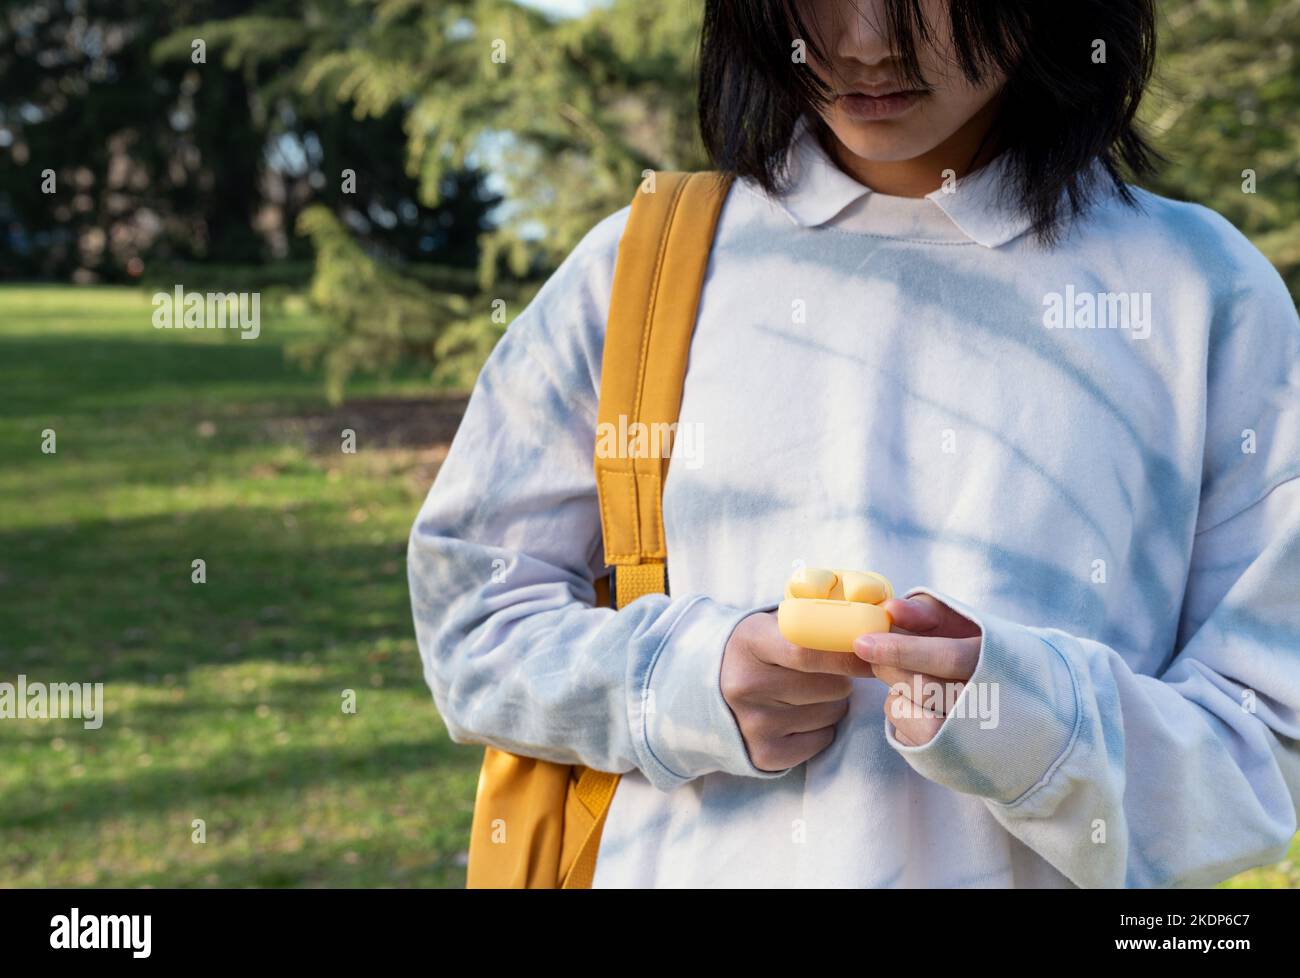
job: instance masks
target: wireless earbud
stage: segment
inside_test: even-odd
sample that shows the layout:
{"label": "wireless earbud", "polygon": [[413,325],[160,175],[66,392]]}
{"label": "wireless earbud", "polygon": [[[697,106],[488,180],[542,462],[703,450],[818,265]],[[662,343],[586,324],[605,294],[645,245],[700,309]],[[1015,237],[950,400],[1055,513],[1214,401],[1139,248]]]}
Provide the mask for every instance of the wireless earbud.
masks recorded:
{"label": "wireless earbud", "polygon": [[[827,599],[832,598],[840,587],[840,578],[834,571],[803,567],[796,571],[788,580],[785,591],[786,598],[810,598]],[[837,595],[842,597],[842,591]]]}

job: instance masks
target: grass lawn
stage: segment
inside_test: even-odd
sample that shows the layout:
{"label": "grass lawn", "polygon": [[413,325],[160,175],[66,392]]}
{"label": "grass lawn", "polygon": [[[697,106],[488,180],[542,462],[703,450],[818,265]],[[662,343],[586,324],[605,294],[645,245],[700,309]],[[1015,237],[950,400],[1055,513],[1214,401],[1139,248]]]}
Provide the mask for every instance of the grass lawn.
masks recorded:
{"label": "grass lawn", "polygon": [[[101,730],[86,730],[79,720],[0,723],[0,886],[456,886],[464,884],[464,849],[481,751],[449,743],[421,677],[405,593],[405,536],[454,425],[459,401],[431,398],[422,378],[353,385],[354,402],[335,410],[323,403],[321,379],[285,362],[283,346],[315,325],[303,309],[263,309],[262,334],[251,342],[224,331],[153,330],[149,298],[138,289],[2,287],[0,308],[0,681],[104,682],[107,712]],[[1285,864],[1239,876],[1227,886],[1300,886],[1300,848]],[[341,431],[357,431],[357,454],[341,452]],[[57,453],[41,453],[44,429],[56,431]],[[193,560],[205,560],[207,583],[191,583]],[[356,691],[357,713],[342,712],[343,690]],[[206,842],[193,841],[195,819],[204,820]]]}

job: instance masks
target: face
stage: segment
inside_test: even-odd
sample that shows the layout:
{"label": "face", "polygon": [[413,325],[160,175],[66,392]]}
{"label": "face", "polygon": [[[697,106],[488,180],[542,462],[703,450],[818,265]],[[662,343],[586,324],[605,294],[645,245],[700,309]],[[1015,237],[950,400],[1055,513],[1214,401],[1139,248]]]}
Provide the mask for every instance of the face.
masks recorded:
{"label": "face", "polygon": [[952,36],[947,0],[923,0],[921,5],[934,36],[931,46],[918,45],[917,54],[926,87],[915,91],[902,77],[900,64],[888,41],[883,0],[807,0],[807,20],[830,64],[817,63],[810,55],[810,67],[837,97],[819,113],[846,149],[862,159],[881,163],[914,160],[970,135],[972,148],[989,126],[995,97],[1005,83],[1005,76],[990,74],[980,86],[972,86],[958,67],[951,45]]}

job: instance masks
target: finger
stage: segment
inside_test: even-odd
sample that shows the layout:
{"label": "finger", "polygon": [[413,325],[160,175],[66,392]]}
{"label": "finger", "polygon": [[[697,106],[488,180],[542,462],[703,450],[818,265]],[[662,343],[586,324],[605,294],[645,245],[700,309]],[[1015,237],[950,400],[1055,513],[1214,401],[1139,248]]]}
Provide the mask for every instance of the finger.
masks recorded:
{"label": "finger", "polygon": [[891,691],[884,704],[884,712],[895,730],[895,739],[907,739],[907,746],[920,746],[930,742],[938,732],[944,721],[944,718],[916,706],[896,692]]}
{"label": "finger", "polygon": [[790,708],[785,711],[782,721],[785,726],[787,736],[815,731],[828,727],[833,727],[840,722],[849,711],[849,701],[845,699],[830,703],[824,703]]}
{"label": "finger", "polygon": [[881,605],[889,613],[896,626],[910,633],[941,637],[964,638],[979,636],[981,632],[979,626],[928,594],[918,594],[906,599],[890,599]]}
{"label": "finger", "polygon": [[763,615],[762,629],[750,647],[751,654],[759,661],[799,672],[846,676],[854,678],[873,678],[870,665],[851,653],[831,652],[810,649],[795,645],[784,638],[779,629],[776,614]]}
{"label": "finger", "polygon": [[926,637],[893,633],[877,633],[860,636],[854,643],[854,654],[869,664],[898,668],[948,679],[969,680],[977,665],[981,638],[946,638]]}
{"label": "finger", "polygon": [[851,677],[813,673],[801,673],[775,666],[769,666],[770,671],[768,680],[773,686],[765,698],[768,702],[782,706],[801,706],[846,700],[852,694],[853,682]]}
{"label": "finger", "polygon": [[966,685],[958,680],[944,679],[930,675],[891,667],[875,666],[876,677],[913,703],[933,710],[939,715],[945,716],[952,712],[953,706]]}
{"label": "finger", "polygon": [[794,706],[772,702],[756,702],[746,705],[745,731],[756,740],[771,742],[795,734],[812,731],[836,724],[848,711],[850,702],[847,698],[831,702]]}
{"label": "finger", "polygon": [[914,722],[935,721],[942,724],[943,716],[927,705],[914,703],[897,688],[892,688],[886,699],[885,708],[886,714],[895,725],[910,724],[909,733],[916,728]]}
{"label": "finger", "polygon": [[795,645],[782,639],[783,647],[773,643],[758,653],[762,660],[789,670],[802,673],[834,675],[855,678],[872,678],[874,674],[869,663],[855,654],[815,650]]}
{"label": "finger", "polygon": [[759,770],[769,771],[780,771],[804,762],[822,751],[833,742],[837,727],[828,726],[818,730],[794,734],[763,744],[750,758]]}

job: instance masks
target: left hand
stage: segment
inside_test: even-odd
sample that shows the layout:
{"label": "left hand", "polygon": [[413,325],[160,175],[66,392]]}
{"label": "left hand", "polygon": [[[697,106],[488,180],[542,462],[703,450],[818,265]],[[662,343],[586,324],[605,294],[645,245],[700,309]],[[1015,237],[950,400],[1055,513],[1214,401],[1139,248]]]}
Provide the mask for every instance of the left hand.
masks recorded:
{"label": "left hand", "polygon": [[921,746],[934,739],[959,694],[974,673],[983,636],[979,626],[927,594],[919,594],[907,599],[891,599],[881,604],[895,622],[891,632],[863,635],[854,641],[854,654],[871,664],[874,675],[892,687],[885,703],[885,712],[895,728],[895,738],[906,746]]}

